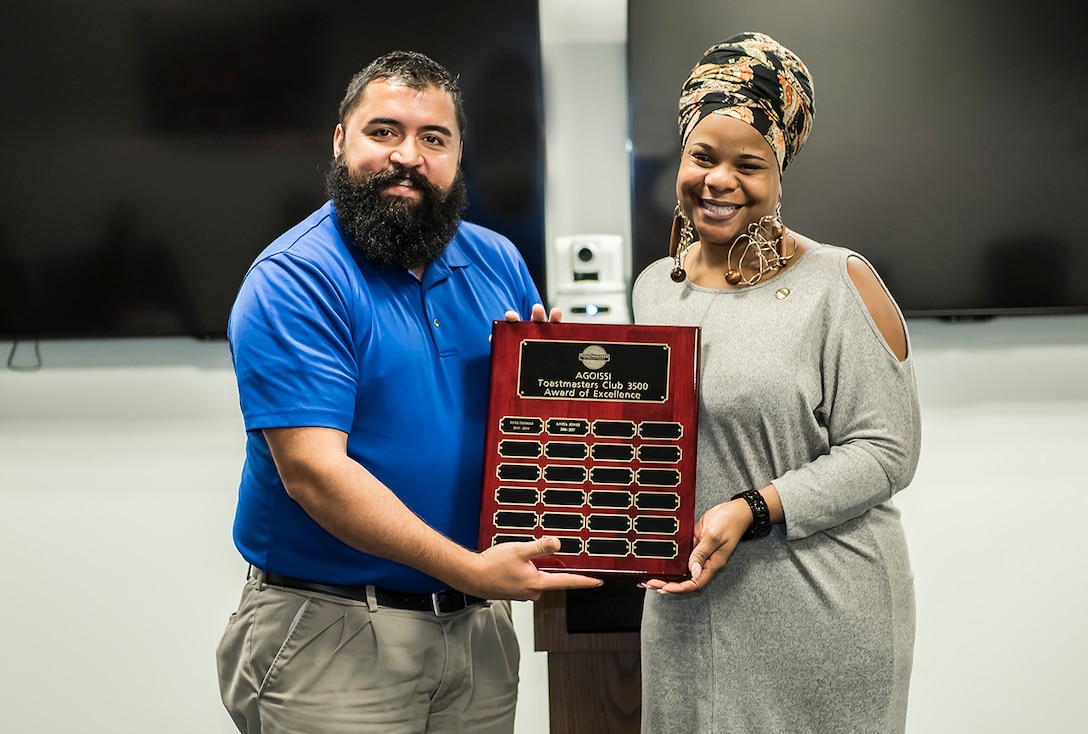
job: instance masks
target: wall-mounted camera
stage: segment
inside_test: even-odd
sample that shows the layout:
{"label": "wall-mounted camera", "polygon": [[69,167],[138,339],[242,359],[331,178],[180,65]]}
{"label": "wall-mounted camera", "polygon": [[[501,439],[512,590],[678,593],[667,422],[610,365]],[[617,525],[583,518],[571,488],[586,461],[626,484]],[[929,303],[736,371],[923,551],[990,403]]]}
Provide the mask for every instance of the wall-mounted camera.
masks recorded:
{"label": "wall-mounted camera", "polygon": [[563,308],[566,320],[630,323],[627,288],[628,274],[627,257],[622,236],[605,234],[567,236],[556,238],[548,253],[548,291],[550,304]]}
{"label": "wall-mounted camera", "polygon": [[627,277],[622,237],[618,235],[576,235],[556,238],[549,262],[549,287],[556,293],[570,291],[572,287],[580,288],[593,287],[605,290],[625,289]]}

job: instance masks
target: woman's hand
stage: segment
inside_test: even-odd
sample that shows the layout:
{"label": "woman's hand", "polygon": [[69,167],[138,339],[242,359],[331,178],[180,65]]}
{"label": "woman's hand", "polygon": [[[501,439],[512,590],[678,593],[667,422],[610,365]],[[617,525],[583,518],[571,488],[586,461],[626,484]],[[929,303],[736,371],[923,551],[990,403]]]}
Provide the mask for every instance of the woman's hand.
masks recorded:
{"label": "woman's hand", "polygon": [[678,582],[667,582],[655,579],[645,582],[644,587],[662,593],[688,593],[705,587],[717,572],[724,567],[736,546],[752,521],[751,510],[743,499],[727,501],[712,508],[702,515],[696,523],[694,529],[695,546],[689,558],[688,566],[693,578]]}
{"label": "woman's hand", "polygon": [[699,590],[705,587],[717,572],[723,568],[742,537],[753,521],[751,509],[745,499],[734,499],[711,508],[696,523],[694,529],[695,546],[689,558],[688,565],[692,579],[678,582],[667,582],[655,579],[643,583],[644,587],[664,594],[685,593]]}

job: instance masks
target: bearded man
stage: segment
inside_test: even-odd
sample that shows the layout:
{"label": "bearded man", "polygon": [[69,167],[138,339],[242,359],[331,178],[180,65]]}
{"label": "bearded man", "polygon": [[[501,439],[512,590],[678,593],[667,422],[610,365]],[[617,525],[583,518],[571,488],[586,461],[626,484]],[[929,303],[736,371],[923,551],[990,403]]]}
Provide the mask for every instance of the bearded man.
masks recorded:
{"label": "bearded man", "polygon": [[233,531],[236,546],[250,568],[240,604],[219,644],[217,658],[222,699],[241,733],[282,732],[512,732],[520,656],[508,599],[536,599],[544,590],[598,586],[596,578],[539,572],[532,559],[558,551],[557,538],[504,544],[476,553],[492,321],[547,318],[537,290],[517,249],[504,236],[461,220],[467,199],[460,165],[465,119],[456,79],[445,68],[417,52],[393,52],[374,61],[350,80],[333,137],[333,160],[326,182],[330,201],[272,243],[249,268],[232,309],[228,333],[248,440]]}

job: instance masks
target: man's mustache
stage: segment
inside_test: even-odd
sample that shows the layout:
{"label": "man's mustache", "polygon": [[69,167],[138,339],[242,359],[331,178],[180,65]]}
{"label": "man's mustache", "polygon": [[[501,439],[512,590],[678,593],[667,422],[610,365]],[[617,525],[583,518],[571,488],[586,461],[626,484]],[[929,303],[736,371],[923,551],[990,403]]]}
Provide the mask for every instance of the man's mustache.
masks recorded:
{"label": "man's mustache", "polygon": [[388,184],[408,180],[415,188],[426,191],[430,191],[437,194],[441,194],[441,190],[416,169],[395,163],[392,168],[374,172],[366,175],[359,183],[366,183],[377,189],[382,188]]}

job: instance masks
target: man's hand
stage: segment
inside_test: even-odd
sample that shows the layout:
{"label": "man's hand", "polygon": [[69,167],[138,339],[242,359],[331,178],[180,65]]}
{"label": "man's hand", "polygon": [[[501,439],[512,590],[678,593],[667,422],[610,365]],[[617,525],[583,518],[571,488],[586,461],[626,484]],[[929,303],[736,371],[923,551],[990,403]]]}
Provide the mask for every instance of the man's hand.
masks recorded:
{"label": "man's hand", "polygon": [[461,592],[491,599],[537,600],[544,591],[578,588],[592,588],[602,585],[602,580],[578,574],[557,572],[543,572],[532,563],[532,559],[550,555],[558,551],[561,545],[557,537],[546,537],[524,542],[509,542],[498,544],[479,553],[471,575],[455,585]]}
{"label": "man's hand", "polygon": [[[562,321],[562,310],[557,307],[552,308],[547,314],[542,304],[534,304],[532,308],[531,321],[536,322],[552,322],[557,323]],[[517,322],[521,320],[520,315],[512,309],[505,313],[505,320],[509,322]]]}

